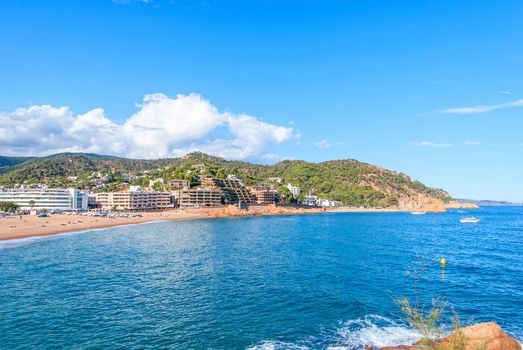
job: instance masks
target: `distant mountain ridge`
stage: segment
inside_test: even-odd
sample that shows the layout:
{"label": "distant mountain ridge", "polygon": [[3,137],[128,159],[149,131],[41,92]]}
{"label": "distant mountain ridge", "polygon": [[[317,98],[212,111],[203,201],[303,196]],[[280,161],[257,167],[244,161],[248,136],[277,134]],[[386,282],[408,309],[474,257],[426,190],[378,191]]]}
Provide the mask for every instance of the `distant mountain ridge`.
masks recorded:
{"label": "distant mountain ridge", "polygon": [[475,204],[481,207],[488,206],[523,206],[523,203],[504,201],[484,200],[461,199],[456,199],[456,201],[462,202],[466,202]]}
{"label": "distant mountain ridge", "polygon": [[0,174],[6,173],[14,169],[17,165],[21,164],[29,160],[33,159],[33,157],[16,157],[0,156]]}
{"label": "distant mountain ridge", "polygon": [[403,174],[351,159],[335,160],[317,163],[295,160],[287,160],[271,165],[254,164],[241,161],[232,161],[198,152],[194,152],[180,158],[170,158],[149,160],[124,158],[87,153],[64,153],[43,157],[2,157],[3,164],[0,168],[0,185],[11,186],[24,183],[29,184],[45,183],[51,186],[70,186],[79,184],[69,183],[67,178],[76,177],[88,180],[98,173],[108,174],[112,179],[120,179],[122,174],[133,173],[147,174],[150,178],[161,177],[167,179],[183,176],[191,172],[191,166],[203,163],[210,175],[234,174],[244,179],[247,184],[255,184],[269,178],[280,177],[302,189],[302,196],[310,191],[323,198],[339,201],[346,205],[370,207],[388,207],[406,210],[444,211],[444,205],[452,199],[448,193],[441,189],[431,188]]}

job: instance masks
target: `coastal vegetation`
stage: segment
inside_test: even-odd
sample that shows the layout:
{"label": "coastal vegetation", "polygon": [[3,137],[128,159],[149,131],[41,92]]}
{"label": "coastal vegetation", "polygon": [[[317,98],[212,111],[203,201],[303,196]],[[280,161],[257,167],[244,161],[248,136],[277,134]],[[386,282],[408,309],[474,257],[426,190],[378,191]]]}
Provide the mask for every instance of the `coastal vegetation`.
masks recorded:
{"label": "coastal vegetation", "polygon": [[400,350],[421,350],[425,349],[430,350],[519,350],[522,348],[515,339],[505,333],[498,324],[491,322],[478,323],[467,327],[463,326],[459,316],[454,309],[451,321],[451,331],[447,336],[443,336],[445,332],[442,317],[447,307],[447,303],[442,299],[433,299],[431,307],[420,306],[417,302],[412,305],[408,298],[399,298],[397,302],[405,316],[407,323],[420,334],[421,338],[412,346],[384,347],[383,350],[391,350],[395,349]]}
{"label": "coastal vegetation", "polygon": [[19,207],[17,204],[9,201],[0,201],[0,211],[5,212],[15,212]]}
{"label": "coastal vegetation", "polygon": [[[168,182],[173,179],[182,179],[190,181],[192,185],[197,185],[199,176],[207,175],[222,179],[231,174],[238,176],[249,186],[272,179],[282,179],[301,189],[300,199],[309,193],[331,200],[338,201],[346,205],[361,207],[395,207],[407,201],[417,201],[420,197],[446,202],[451,200],[450,195],[443,190],[429,187],[403,174],[351,159],[337,160],[315,163],[297,160],[287,160],[271,165],[254,164],[240,161],[231,161],[201,153],[195,152],[180,158],[169,158],[152,160],[130,159],[93,154],[73,153],[65,153],[39,158],[12,159],[8,157],[2,157],[0,167],[0,185],[8,187],[23,184],[44,184],[50,187],[71,187],[92,189],[98,178],[103,177],[103,186],[98,186],[96,191],[112,191],[131,185],[149,186],[151,181],[160,178]],[[283,194],[290,198],[290,194],[280,182],[272,181]],[[170,190],[165,186],[159,183],[153,185],[155,190]]]}
{"label": "coastal vegetation", "polygon": [[446,308],[446,304],[441,300],[433,299],[431,307],[427,308],[421,306],[417,303],[413,305],[408,298],[404,297],[397,300],[397,302],[409,325],[421,334],[421,340],[418,342],[428,348],[432,348],[434,343],[443,333],[443,329],[439,323],[440,319]]}

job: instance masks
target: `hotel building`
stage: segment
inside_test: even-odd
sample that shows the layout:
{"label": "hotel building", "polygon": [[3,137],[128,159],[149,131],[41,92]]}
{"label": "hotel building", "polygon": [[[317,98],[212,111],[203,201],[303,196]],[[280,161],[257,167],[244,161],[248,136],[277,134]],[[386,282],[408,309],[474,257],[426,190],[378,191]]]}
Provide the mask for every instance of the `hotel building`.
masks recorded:
{"label": "hotel building", "polygon": [[131,191],[127,191],[125,192],[104,192],[96,194],[96,201],[99,207],[103,209],[132,210],[158,210],[172,208],[173,206],[171,202],[171,194],[168,192],[153,192]]}
{"label": "hotel building", "polygon": [[182,208],[199,207],[207,207],[222,206],[222,192],[220,189],[212,188],[207,188],[199,187],[201,188],[184,189],[174,192],[175,199],[178,206]]}
{"label": "hotel building", "polygon": [[274,204],[278,202],[279,202],[280,197],[278,192],[274,190],[265,189],[261,188],[253,188],[250,192],[253,196],[254,197],[257,204]]}
{"label": "hotel building", "polygon": [[0,201],[12,202],[18,205],[23,210],[43,210],[86,210],[88,206],[88,199],[87,194],[79,191],[73,188],[65,189],[55,188],[51,189],[47,188],[28,188],[26,189],[0,189]]}

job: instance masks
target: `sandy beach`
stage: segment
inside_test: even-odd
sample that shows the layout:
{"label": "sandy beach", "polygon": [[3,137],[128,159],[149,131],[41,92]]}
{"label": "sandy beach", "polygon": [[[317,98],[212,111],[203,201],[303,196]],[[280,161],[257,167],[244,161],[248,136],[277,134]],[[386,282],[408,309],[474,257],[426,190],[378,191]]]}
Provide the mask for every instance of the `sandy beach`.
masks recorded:
{"label": "sandy beach", "polygon": [[153,221],[170,220],[183,220],[201,218],[197,211],[185,210],[172,210],[161,212],[150,212],[140,213],[141,217],[113,218],[95,217],[76,215],[61,215],[57,214],[42,218],[35,215],[13,216],[0,219],[0,240],[4,240],[25,238],[35,236],[45,236],[68,232],[79,231],[111,227],[132,224],[139,224]]}

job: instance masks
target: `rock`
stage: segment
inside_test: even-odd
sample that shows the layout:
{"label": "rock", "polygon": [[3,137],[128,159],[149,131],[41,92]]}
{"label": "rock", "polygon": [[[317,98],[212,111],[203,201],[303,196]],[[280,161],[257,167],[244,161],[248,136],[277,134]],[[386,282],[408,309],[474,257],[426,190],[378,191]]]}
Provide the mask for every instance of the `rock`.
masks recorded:
{"label": "rock", "polygon": [[477,204],[468,202],[460,201],[453,200],[445,204],[445,208],[450,209],[476,209],[480,207]]}
{"label": "rock", "polygon": [[398,198],[398,209],[405,211],[414,211],[437,212],[446,212],[445,206],[443,201],[441,200],[425,194],[416,193],[412,192],[409,196],[403,196]]}
{"label": "rock", "polygon": [[497,323],[493,322],[486,322],[463,328],[442,339],[439,345],[442,350],[451,350],[455,349],[457,345],[463,344],[463,347],[459,347],[459,349],[468,350],[475,350],[479,349],[484,350],[521,350],[521,347],[516,340],[505,333]]}
{"label": "rock", "polygon": [[[516,340],[505,333],[497,323],[493,322],[488,322],[484,323],[480,323],[467,327],[462,328],[460,331],[456,331],[444,338],[434,344],[434,348],[440,350],[521,350],[521,346]],[[428,348],[418,345],[401,345],[397,346],[376,348],[369,346],[365,347],[366,350],[422,350]]]}

